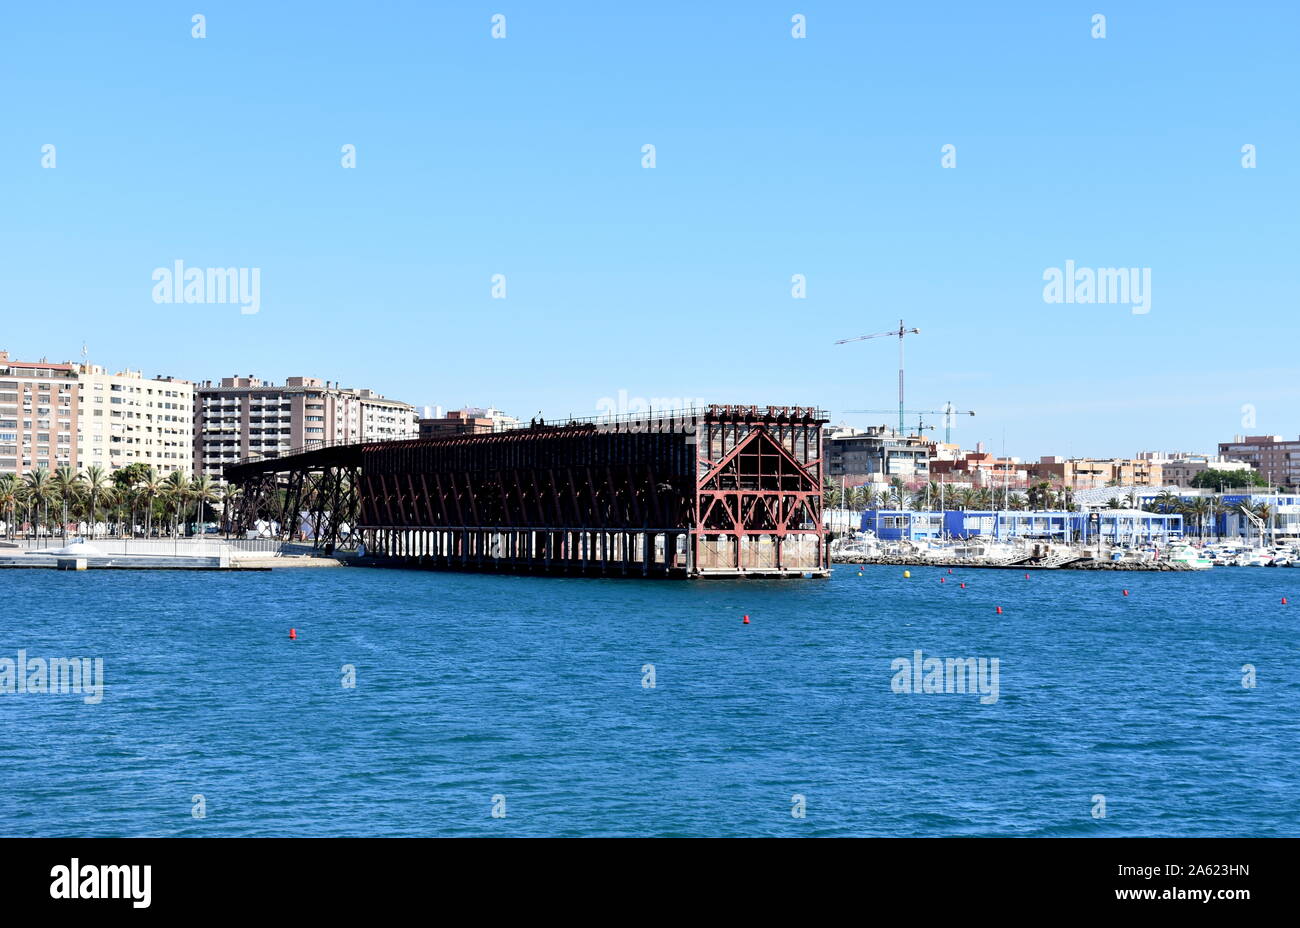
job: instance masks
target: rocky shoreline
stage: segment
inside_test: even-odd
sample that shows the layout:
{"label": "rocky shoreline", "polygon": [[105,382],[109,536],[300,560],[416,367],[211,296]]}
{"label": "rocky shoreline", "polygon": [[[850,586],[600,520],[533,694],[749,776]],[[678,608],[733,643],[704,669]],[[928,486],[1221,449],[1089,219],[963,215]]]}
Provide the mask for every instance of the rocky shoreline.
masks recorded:
{"label": "rocky shoreline", "polygon": [[832,558],[832,566],[857,564],[898,566],[937,567],[996,568],[1020,570],[1041,569],[1179,572],[1194,570],[1187,565],[1168,562],[1151,562],[1147,563],[1098,561],[1090,559],[1083,559],[1051,567],[1045,567],[1030,560],[1011,563],[993,561],[985,558],[956,557],[927,559],[901,555],[882,555],[873,557],[861,555],[837,555]]}

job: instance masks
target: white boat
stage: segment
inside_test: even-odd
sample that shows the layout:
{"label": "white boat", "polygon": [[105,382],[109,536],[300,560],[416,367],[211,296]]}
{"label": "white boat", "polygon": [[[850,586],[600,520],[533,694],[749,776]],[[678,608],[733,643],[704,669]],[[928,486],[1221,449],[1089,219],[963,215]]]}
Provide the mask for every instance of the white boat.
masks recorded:
{"label": "white boat", "polygon": [[1249,551],[1243,554],[1239,557],[1239,564],[1242,566],[1261,567],[1270,565],[1274,558],[1274,553],[1271,549],[1257,548]]}
{"label": "white boat", "polygon": [[855,556],[876,557],[881,553],[879,541],[876,535],[871,531],[863,532],[859,531],[850,536],[839,538],[832,542],[830,552],[832,556]]}
{"label": "white boat", "polygon": [[1163,559],[1171,563],[1182,564],[1193,569],[1211,569],[1214,565],[1214,560],[1202,550],[1186,544],[1172,545],[1165,553]]}

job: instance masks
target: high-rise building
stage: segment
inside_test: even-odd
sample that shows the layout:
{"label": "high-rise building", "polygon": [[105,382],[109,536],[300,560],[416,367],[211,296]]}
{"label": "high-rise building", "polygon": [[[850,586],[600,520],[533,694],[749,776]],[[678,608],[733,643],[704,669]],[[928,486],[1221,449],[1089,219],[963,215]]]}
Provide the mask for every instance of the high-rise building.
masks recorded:
{"label": "high-rise building", "polygon": [[416,434],[414,406],[369,391],[339,387],[338,383],[307,377],[289,377],[283,385],[269,384],[251,376],[223,378],[218,386],[208,381],[197,387],[195,460],[197,471],[219,479],[224,465],[255,455],[273,457],[314,444],[384,440]]}
{"label": "high-rise building", "polygon": [[1230,442],[1223,442],[1218,445],[1220,456],[1247,462],[1271,484],[1282,487],[1300,487],[1300,440],[1288,441],[1277,435],[1255,436],[1238,435]]}
{"label": "high-rise building", "polygon": [[63,466],[78,468],[77,442],[78,428],[78,371],[72,363],[53,364],[43,359],[37,362],[23,362],[10,359],[7,351],[0,351],[0,473],[22,474],[42,467],[51,471]]}
{"label": "high-rise building", "polygon": [[167,377],[145,380],[140,371],[126,370],[114,374],[99,365],[84,363],[76,366],[79,386],[79,408],[77,420],[77,466],[82,469],[97,465],[108,475],[129,465],[140,463],[151,466],[161,478],[179,470],[188,480],[193,471],[194,389],[193,382]]}

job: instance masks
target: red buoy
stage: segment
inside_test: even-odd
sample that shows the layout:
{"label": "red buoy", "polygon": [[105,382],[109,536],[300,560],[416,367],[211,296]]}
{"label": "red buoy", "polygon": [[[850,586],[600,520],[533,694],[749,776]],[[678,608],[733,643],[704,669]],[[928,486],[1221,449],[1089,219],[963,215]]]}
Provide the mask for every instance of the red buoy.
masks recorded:
{"label": "red buoy", "polygon": [[947,571],[947,572],[950,576],[953,572],[951,568],[950,567]]}
{"label": "red buoy", "polygon": [[946,582],[946,578],[945,577],[941,577],[940,579],[940,583],[942,584]]}
{"label": "red buoy", "polygon": [[1129,597],[1129,590],[1124,588],[1123,592],[1123,596],[1127,597],[1128,595]]}
{"label": "red buoy", "polygon": [[966,584],[963,582],[960,583],[960,588],[964,589],[966,588]]}
{"label": "red buoy", "polygon": [[292,628],[291,629],[288,637],[292,640],[296,640],[296,629]]}
{"label": "red buoy", "polygon": [[1281,602],[1282,605],[1287,605],[1287,599],[1286,597],[1282,597]]}
{"label": "red buoy", "polygon": [[1003,607],[1000,606],[996,607],[996,613],[998,614],[1002,614],[1003,612],[1002,608]]}
{"label": "red buoy", "polygon": [[743,620],[743,624],[750,624],[750,620],[748,615],[744,615]]}
{"label": "red buoy", "polygon": [[1024,575],[1025,579],[1030,579],[1030,575],[1027,573]]}

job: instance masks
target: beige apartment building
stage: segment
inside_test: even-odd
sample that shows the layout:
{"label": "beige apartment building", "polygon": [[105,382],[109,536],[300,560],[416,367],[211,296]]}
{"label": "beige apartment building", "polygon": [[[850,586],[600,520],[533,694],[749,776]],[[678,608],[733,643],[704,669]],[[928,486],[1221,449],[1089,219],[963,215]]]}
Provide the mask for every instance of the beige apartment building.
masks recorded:
{"label": "beige apartment building", "polygon": [[100,467],[108,474],[137,463],[152,466],[161,479],[178,470],[188,479],[193,472],[194,384],[168,376],[145,380],[141,372],[129,370],[113,373],[98,365],[80,363],[77,367],[80,399],[77,426],[77,459],[79,468]]}
{"label": "beige apartment building", "polygon": [[23,362],[10,359],[7,351],[0,351],[0,473],[23,474],[41,467],[53,471],[60,467],[79,467],[76,437],[78,433],[78,371],[71,363],[54,364],[43,359],[37,362]]}
{"label": "beige apartment building", "polygon": [[283,385],[270,384],[250,375],[223,378],[219,385],[207,381],[198,387],[195,414],[197,437],[194,451],[197,470],[216,479],[221,477],[224,466],[254,455],[273,457],[313,444],[381,440],[411,436],[417,431],[414,406],[386,398],[367,389],[341,388],[338,383],[307,377],[289,377]]}
{"label": "beige apartment building", "polygon": [[1144,459],[1068,459],[1058,456],[1042,456],[1038,465],[1030,465],[1034,476],[1054,480],[1075,489],[1088,489],[1104,487],[1108,485],[1133,486],[1163,486],[1163,470],[1161,462]]}
{"label": "beige apartment building", "polygon": [[1191,487],[1193,480],[1203,472],[1210,469],[1222,471],[1248,471],[1252,469],[1250,464],[1221,456],[1192,452],[1170,452],[1144,451],[1138,453],[1137,458],[1157,462],[1161,465],[1163,483],[1168,486]]}

